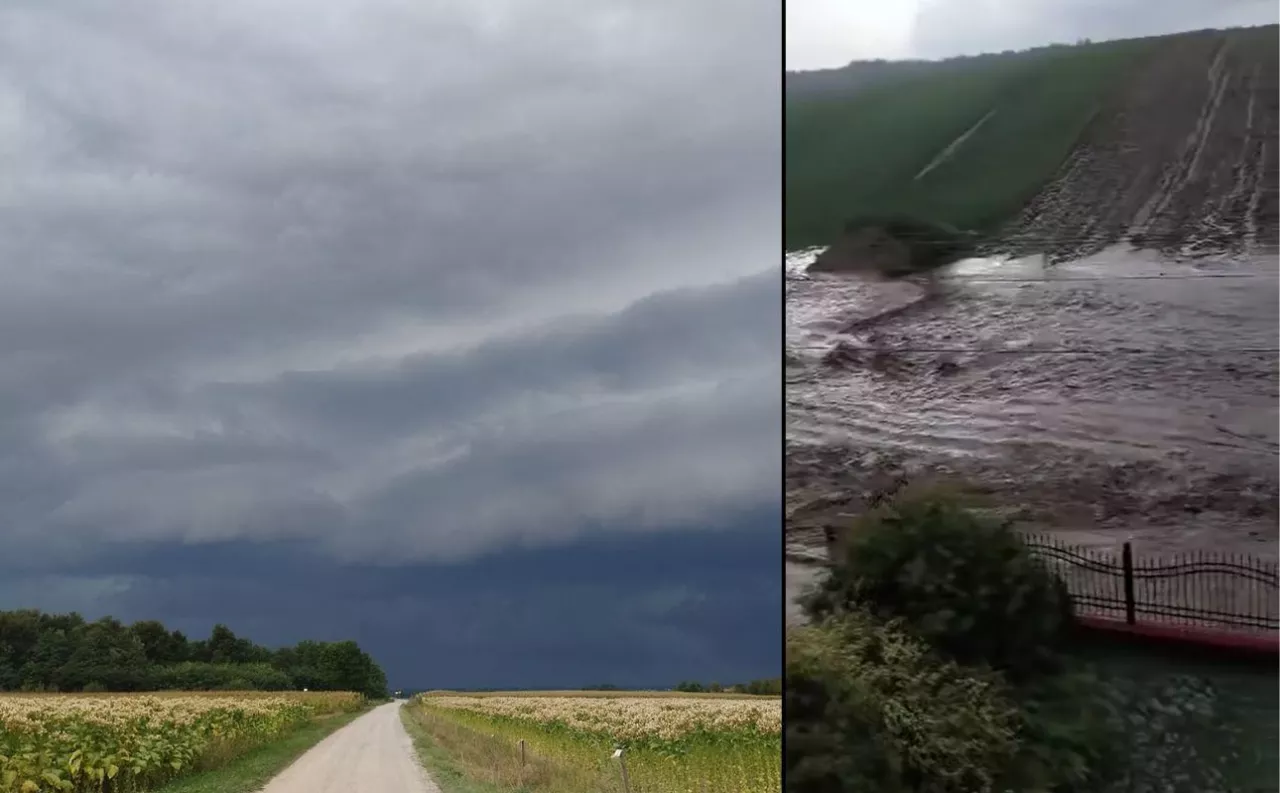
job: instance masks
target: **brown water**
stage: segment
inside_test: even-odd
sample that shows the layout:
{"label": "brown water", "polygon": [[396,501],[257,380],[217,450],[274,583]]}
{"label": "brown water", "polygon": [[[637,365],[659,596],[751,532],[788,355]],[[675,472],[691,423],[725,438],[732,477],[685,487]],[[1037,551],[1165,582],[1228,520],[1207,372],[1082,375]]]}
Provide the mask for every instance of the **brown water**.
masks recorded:
{"label": "brown water", "polygon": [[1273,254],[1178,263],[1125,246],[1082,260],[1049,266],[1041,257],[1018,260],[974,259],[944,270],[933,289],[920,282],[884,282],[858,276],[805,275],[815,251],[791,254],[786,261],[787,355],[787,538],[794,550],[819,544],[818,523],[833,511],[857,512],[861,497],[885,481],[926,475],[958,478],[990,490],[1003,503],[1021,508],[1029,522],[1082,544],[1111,547],[1131,538],[1142,553],[1215,549],[1276,557],[1280,375],[1276,359],[1280,260]]}

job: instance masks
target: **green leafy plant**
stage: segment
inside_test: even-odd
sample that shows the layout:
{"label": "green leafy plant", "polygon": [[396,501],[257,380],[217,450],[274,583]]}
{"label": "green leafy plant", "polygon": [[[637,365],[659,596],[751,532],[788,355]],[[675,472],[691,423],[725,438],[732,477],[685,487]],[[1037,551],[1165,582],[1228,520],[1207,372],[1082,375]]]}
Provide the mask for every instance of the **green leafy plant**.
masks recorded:
{"label": "green leafy plant", "polygon": [[865,514],[850,527],[848,536],[838,549],[833,570],[803,602],[810,617],[819,618],[851,608],[865,608],[883,619],[901,618],[910,630],[947,656],[963,663],[988,665],[1006,674],[1015,683],[1059,667],[1059,651],[1072,616],[1070,598],[1063,583],[1032,554],[1020,536],[1009,524],[977,513],[951,500],[924,493],[902,493]]}
{"label": "green leafy plant", "polygon": [[785,779],[789,793],[981,793],[996,790],[1020,751],[1017,736],[1022,717],[999,676],[965,668],[941,658],[899,623],[883,624],[869,612],[849,611],[788,632],[786,650]]}

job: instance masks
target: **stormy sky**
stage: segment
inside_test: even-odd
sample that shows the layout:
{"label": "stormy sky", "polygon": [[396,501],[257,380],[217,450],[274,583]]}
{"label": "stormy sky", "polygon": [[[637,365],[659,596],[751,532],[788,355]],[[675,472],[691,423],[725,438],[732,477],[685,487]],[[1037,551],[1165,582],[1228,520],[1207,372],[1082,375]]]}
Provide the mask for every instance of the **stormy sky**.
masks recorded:
{"label": "stormy sky", "polygon": [[1273,0],[1170,0],[1156,4],[1148,0],[899,0],[891,3],[872,0],[788,0],[786,7],[786,69],[793,70],[835,68],[860,59],[934,58],[1022,49],[1054,43],[1071,43],[1082,38],[1100,40],[1135,37],[1200,29],[1273,24],[1280,21],[1280,6]]}
{"label": "stormy sky", "polygon": [[0,443],[0,606],[156,619],[203,637],[215,621],[265,644],[353,636],[382,662],[397,687],[660,685],[687,678],[730,680],[778,674],[781,620],[780,10],[771,1],[563,0],[541,3],[384,0],[242,0],[196,5],[155,0],[10,0],[0,6]]}

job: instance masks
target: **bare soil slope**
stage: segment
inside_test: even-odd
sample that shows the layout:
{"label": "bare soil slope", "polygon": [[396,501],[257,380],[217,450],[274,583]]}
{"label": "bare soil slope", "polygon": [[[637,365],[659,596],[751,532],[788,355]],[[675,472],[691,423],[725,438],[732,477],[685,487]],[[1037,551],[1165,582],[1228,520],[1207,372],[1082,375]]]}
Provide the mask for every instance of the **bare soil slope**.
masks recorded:
{"label": "bare soil slope", "polygon": [[1181,258],[1275,247],[1280,217],[1277,196],[1280,163],[1277,159],[1277,122],[1280,115],[1278,64],[1280,29],[1272,26],[1235,31],[1206,31],[1164,38],[1099,111],[1052,183],[1030,203],[993,248],[1016,255],[1046,252],[1054,261],[1087,257],[1121,241]]}

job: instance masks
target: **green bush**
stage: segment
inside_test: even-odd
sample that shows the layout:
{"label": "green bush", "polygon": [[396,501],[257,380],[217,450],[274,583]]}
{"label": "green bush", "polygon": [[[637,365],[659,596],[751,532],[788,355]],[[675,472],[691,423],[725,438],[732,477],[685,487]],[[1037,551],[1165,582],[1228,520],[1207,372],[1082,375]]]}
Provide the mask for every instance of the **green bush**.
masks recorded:
{"label": "green bush", "polygon": [[[1011,731],[1013,748],[967,760],[985,775],[956,789],[1068,793],[1102,792],[1127,775],[1126,717],[1120,695],[1090,671],[1070,662],[1062,647],[1071,616],[1070,600],[1062,582],[1039,562],[1012,527],[967,508],[960,491],[908,488],[855,521],[834,554],[835,568],[804,603],[817,626],[788,640],[788,756],[790,760],[793,715],[805,715],[797,725],[797,750],[815,757],[807,763],[797,755],[798,778],[817,781],[796,791],[947,790],[927,774],[898,773],[898,769],[925,767],[937,773],[961,757],[938,732],[990,723],[971,714],[975,691],[1014,714],[995,723]],[[885,727],[884,712],[908,714],[909,736],[941,749],[942,764],[900,761],[903,734]],[[956,665],[939,666],[931,679],[922,671],[924,647]],[[962,743],[969,752],[989,744],[971,735]],[[842,787],[830,781],[842,777],[853,780]],[[876,629],[876,620],[901,627]],[[843,675],[846,688],[830,681]]]}
{"label": "green bush", "polygon": [[867,608],[883,619],[903,618],[911,631],[948,656],[962,663],[988,665],[1005,673],[1015,683],[1058,668],[1059,652],[1072,616],[1070,598],[1063,583],[1035,557],[1012,527],[967,509],[948,499],[925,495],[900,495],[856,520],[840,548],[831,573],[803,602],[807,612],[816,619],[849,608]]}
{"label": "green bush", "polygon": [[1000,789],[996,783],[1006,777],[1019,749],[1016,734],[1021,717],[1000,678],[967,670],[936,655],[922,642],[895,624],[882,624],[870,614],[854,611],[788,631],[786,647],[786,736],[784,758],[787,793],[984,793]]}
{"label": "green bush", "polygon": [[257,690],[269,691],[290,690],[296,687],[288,675],[266,663],[236,664],[222,664],[202,662],[185,662],[157,667],[152,671],[152,687],[161,690]]}

